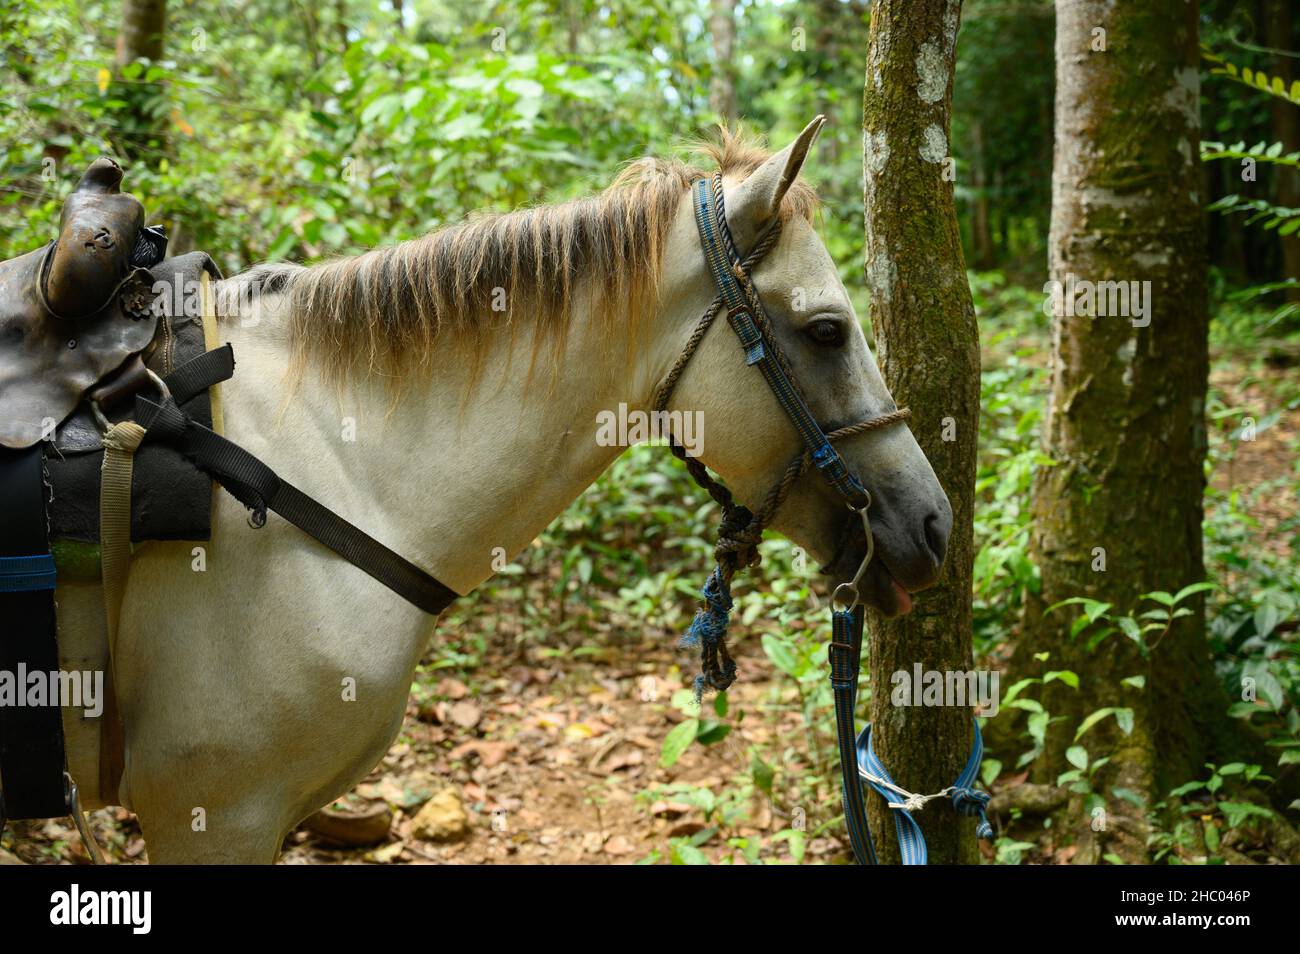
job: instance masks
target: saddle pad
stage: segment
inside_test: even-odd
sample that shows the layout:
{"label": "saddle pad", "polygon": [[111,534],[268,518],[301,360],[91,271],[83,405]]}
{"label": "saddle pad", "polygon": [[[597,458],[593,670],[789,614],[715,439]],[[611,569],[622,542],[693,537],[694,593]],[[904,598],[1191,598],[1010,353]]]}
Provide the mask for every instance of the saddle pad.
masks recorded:
{"label": "saddle pad", "polygon": [[[207,540],[210,536],[213,485],[211,479],[170,446],[146,442],[135,453],[132,483],[131,542],[150,540]],[[100,527],[100,474],[103,454],[100,431],[88,406],[84,405],[57,429],[55,441],[46,444],[47,472],[54,492],[50,507],[50,534],[63,578],[65,558],[85,557],[60,541],[97,545]],[[203,310],[210,308],[206,294],[200,294],[205,279],[220,280],[221,273],[207,254],[196,252],[163,261],[150,270],[162,286],[159,337],[145,364],[161,376],[206,350]],[[181,406],[195,420],[211,428],[213,419],[211,396],[205,391]],[[103,411],[111,421],[130,418],[134,400],[129,397]]]}

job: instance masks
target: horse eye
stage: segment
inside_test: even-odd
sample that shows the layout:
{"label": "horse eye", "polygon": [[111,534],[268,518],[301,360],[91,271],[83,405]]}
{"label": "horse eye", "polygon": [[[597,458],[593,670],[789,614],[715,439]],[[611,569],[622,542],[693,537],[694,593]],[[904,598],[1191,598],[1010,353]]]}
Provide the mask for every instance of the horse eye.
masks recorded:
{"label": "horse eye", "polygon": [[837,322],[829,320],[821,320],[811,323],[806,330],[808,335],[817,343],[821,345],[838,347],[844,344],[845,338],[841,325]]}

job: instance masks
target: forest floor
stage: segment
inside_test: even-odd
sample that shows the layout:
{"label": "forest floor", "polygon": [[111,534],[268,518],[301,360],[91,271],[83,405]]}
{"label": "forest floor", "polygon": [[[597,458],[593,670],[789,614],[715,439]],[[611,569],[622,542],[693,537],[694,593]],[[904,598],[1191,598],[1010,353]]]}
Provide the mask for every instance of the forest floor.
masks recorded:
{"label": "forest floor", "polygon": [[[678,673],[688,654],[674,648],[675,634],[664,633],[622,650],[615,662],[592,657],[547,659],[543,649],[484,656],[473,686],[447,675],[433,686],[437,702],[408,705],[404,728],[386,757],[345,802],[385,803],[394,810],[390,830],[378,845],[345,850],[303,826],[285,841],[280,863],[494,863],[623,864],[654,859],[673,837],[696,834],[706,827],[703,813],[695,805],[654,794],[655,787],[676,784],[717,791],[749,768],[748,746],[771,743],[771,732],[800,729],[797,703],[779,717],[784,726],[757,719],[744,721],[723,744],[690,747],[670,769],[659,767],[662,738],[683,715],[666,702],[688,679],[666,685],[661,674]],[[84,852],[68,820],[11,823],[12,854],[29,863],[86,862]],[[116,863],[140,863],[147,857],[136,818],[122,808],[92,812],[93,829]],[[783,680],[752,640],[735,646],[741,677],[731,691],[735,704],[758,701]],[[729,829],[728,835],[760,839],[790,825],[760,795],[749,808],[750,823]],[[836,832],[808,841],[806,857],[827,860],[845,856]],[[743,858],[721,843],[702,848],[712,861]],[[780,845],[763,854],[767,861],[789,856]],[[423,805],[433,810],[423,820],[418,811]]]}
{"label": "forest floor", "polygon": [[[557,651],[557,646],[508,638],[525,630],[529,620],[497,620],[488,606],[475,625],[497,635],[488,639],[473,670],[423,672],[402,730],[386,757],[338,808],[352,811],[369,806],[393,816],[378,840],[366,847],[340,848],[317,830],[300,826],[285,841],[280,862],[285,863],[479,863],[628,864],[669,858],[672,841],[693,836],[705,859],[743,863],[746,842],[767,862],[792,860],[791,820],[776,803],[793,804],[801,799],[792,792],[772,798],[741,786],[745,803],[722,825],[708,792],[720,797],[751,771],[751,747],[781,748],[785,739],[800,739],[808,733],[794,681],[774,668],[754,637],[742,637],[733,646],[741,676],[729,694],[732,706],[757,715],[736,722],[720,744],[691,745],[671,767],[660,767],[664,736],[686,716],[670,702],[696,669],[691,654],[675,647],[678,634],[642,629],[637,640],[623,632],[588,634],[585,653]],[[1280,492],[1293,482],[1300,409],[1288,409],[1211,476],[1215,486],[1265,489],[1277,485],[1279,492],[1255,494],[1259,543],[1282,556],[1290,555],[1286,537],[1269,529],[1297,515],[1296,492]],[[85,852],[67,820],[9,823],[0,863],[87,863]],[[801,847],[804,861],[847,861],[847,847],[832,816],[839,802],[829,784],[834,766],[806,764],[801,767],[818,779]],[[1247,369],[1236,362],[1218,365],[1212,382],[1228,407],[1268,409],[1280,375],[1294,375],[1294,369]],[[136,818],[122,808],[92,813],[92,827],[115,863],[142,863],[148,857]],[[783,774],[825,751],[826,743],[786,746]]]}

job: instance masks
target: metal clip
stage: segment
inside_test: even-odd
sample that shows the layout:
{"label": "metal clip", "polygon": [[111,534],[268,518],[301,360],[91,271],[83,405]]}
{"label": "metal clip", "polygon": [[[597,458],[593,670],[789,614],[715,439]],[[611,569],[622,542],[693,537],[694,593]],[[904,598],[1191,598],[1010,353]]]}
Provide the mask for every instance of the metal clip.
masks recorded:
{"label": "metal clip", "polygon": [[84,846],[93,864],[100,865],[104,863],[98,844],[90,830],[80,802],[78,788],[68,772],[64,772],[67,800],[72,810],[72,815]]}
{"label": "metal clip", "polygon": [[871,502],[869,493],[867,493],[866,503],[859,508],[850,508],[860,515],[862,519],[866,543],[866,552],[855,574],[851,580],[836,587],[832,597],[832,609],[838,611],[847,611],[852,609],[861,601],[858,587],[874,555],[874,540],[867,512]]}

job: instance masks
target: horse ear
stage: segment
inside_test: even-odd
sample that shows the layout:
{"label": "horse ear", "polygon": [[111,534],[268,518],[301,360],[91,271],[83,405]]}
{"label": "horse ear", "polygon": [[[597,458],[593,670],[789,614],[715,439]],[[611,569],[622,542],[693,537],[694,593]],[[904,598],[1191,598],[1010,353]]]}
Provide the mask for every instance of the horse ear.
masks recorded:
{"label": "horse ear", "polygon": [[778,211],[785,195],[798,176],[811,148],[826,120],[822,114],[808,124],[794,141],[768,159],[729,193],[726,197],[727,217],[733,236],[743,252],[747,251],[762,228]]}

